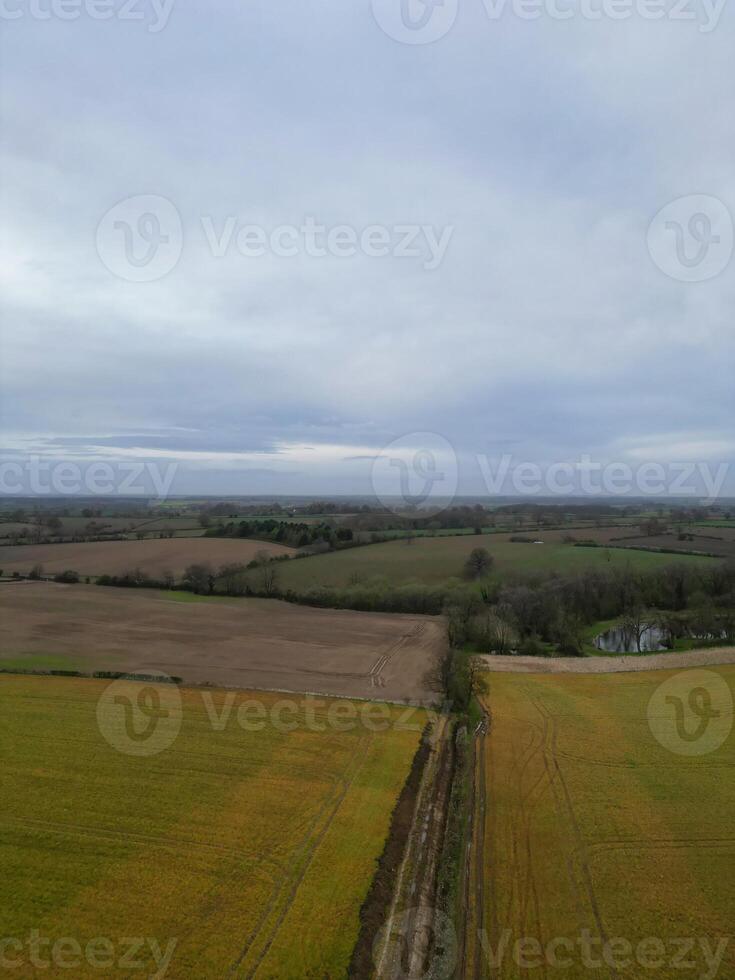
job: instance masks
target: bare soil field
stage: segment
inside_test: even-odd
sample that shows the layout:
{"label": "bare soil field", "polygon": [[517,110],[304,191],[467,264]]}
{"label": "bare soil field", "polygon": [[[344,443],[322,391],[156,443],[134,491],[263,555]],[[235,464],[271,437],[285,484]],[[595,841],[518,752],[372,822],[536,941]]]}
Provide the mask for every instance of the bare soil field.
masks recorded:
{"label": "bare soil field", "polygon": [[439,661],[445,649],[445,628],[441,618],[307,608],[274,600],[254,599],[197,598],[187,594],[37,582],[19,582],[0,585],[0,667],[30,668],[63,667],[84,670],[160,671],[188,682],[400,701],[432,702],[437,698]]}
{"label": "bare soil field", "polygon": [[481,658],[484,667],[490,671],[521,673],[609,673],[684,668],[695,666],[712,666],[728,664],[735,664],[735,647],[719,647],[673,653],[657,653],[645,655],[578,657],[540,657],[501,655],[486,655]]}
{"label": "bare soil field", "polygon": [[547,544],[555,544],[564,543],[566,538],[572,538],[578,541],[593,540],[603,545],[614,541],[622,536],[634,533],[636,527],[626,527],[618,525],[613,526],[595,527],[596,526],[530,530],[521,529],[510,532],[498,533],[494,535],[499,541],[510,542],[513,537],[522,537],[542,541]]}
{"label": "bare soil field", "polygon": [[190,538],[159,539],[8,546],[0,547],[0,566],[6,574],[16,571],[27,573],[35,564],[41,564],[45,574],[53,575],[68,569],[73,569],[83,575],[96,576],[104,574],[115,575],[137,567],[153,577],[169,570],[179,577],[189,564],[208,561],[214,566],[232,562],[249,563],[260,551],[275,556],[295,553],[295,549],[273,543],[246,539]]}

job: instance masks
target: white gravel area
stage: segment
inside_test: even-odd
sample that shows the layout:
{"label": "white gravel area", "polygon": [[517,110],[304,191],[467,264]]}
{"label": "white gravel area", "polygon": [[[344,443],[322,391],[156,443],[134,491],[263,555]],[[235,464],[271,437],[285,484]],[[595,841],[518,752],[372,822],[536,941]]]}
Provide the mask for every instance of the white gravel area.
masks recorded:
{"label": "white gravel area", "polygon": [[640,671],[656,669],[673,669],[700,666],[714,666],[735,663],[735,647],[719,647],[675,653],[661,653],[634,655],[576,657],[537,657],[502,655],[484,655],[478,658],[488,670],[524,673],[598,673]]}

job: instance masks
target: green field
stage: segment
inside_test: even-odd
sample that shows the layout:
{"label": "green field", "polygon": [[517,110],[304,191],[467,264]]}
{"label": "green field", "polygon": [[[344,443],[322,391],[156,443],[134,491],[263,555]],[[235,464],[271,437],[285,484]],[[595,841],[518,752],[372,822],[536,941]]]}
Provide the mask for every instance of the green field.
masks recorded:
{"label": "green field", "polygon": [[498,535],[480,535],[432,538],[417,538],[409,542],[401,540],[375,544],[284,562],[278,567],[280,587],[301,591],[312,586],[346,587],[353,584],[369,584],[371,579],[383,579],[393,586],[418,582],[428,585],[441,585],[453,577],[461,578],[465,560],[473,548],[485,547],[495,559],[492,576],[503,578],[510,574],[562,573],[604,568],[630,566],[637,569],[647,569],[674,562],[706,562],[712,559],[606,547],[588,548],[553,542],[538,545],[510,542]]}
{"label": "green field", "polygon": [[[479,757],[477,826],[482,828],[472,872],[473,916],[468,929],[471,944],[467,977],[585,978],[591,976],[638,980],[642,977],[716,977],[727,980],[735,975],[735,837],[732,804],[735,793],[735,736],[732,713],[735,665],[708,669],[600,674],[489,674],[485,702],[492,720]],[[707,689],[713,715],[697,737],[699,717],[686,710],[679,728],[677,702],[686,708],[692,691]],[[534,968],[518,968],[513,945],[526,936]],[[583,960],[581,940],[585,930],[594,940],[595,969]],[[497,951],[506,936],[502,968],[490,973],[487,951]],[[675,967],[674,959],[688,940],[688,970]],[[608,950],[614,964],[603,961],[603,942],[618,944]],[[484,946],[473,944],[478,928],[483,930]],[[716,972],[706,957],[721,955]],[[549,950],[563,962],[549,961]],[[653,936],[658,942],[639,945]]]}
{"label": "green field", "polygon": [[[326,707],[347,702],[321,700],[310,715],[302,697],[292,699],[286,717],[290,731],[268,722],[261,731],[245,731],[237,721],[237,706],[254,697],[269,717],[282,695],[240,693],[222,731],[212,728],[204,697],[220,717],[226,693],[170,688],[182,700],[180,710],[172,707],[166,725],[182,720],[176,740],[148,758],[116,750],[101,734],[103,727],[115,739],[126,732],[122,719],[106,714],[98,724],[97,702],[107,682],[81,679],[0,675],[0,732],[2,736],[0,847],[3,872],[0,887],[0,937],[14,937],[23,944],[12,976],[24,977],[159,976],[156,949],[172,951],[167,973],[169,977],[344,977],[359,928],[359,912],[384,844],[392,811],[418,745],[422,715],[415,716],[412,730],[374,731],[364,724],[336,726]],[[86,953],[73,970],[55,962],[40,974],[29,967],[27,943],[33,929],[52,942],[68,937]],[[86,960],[87,943],[101,939],[108,944],[109,968],[101,971]],[[148,937],[136,955],[144,964],[136,970],[122,968],[127,937]],[[133,697],[146,685],[128,685]],[[383,709],[397,719],[400,708]]]}

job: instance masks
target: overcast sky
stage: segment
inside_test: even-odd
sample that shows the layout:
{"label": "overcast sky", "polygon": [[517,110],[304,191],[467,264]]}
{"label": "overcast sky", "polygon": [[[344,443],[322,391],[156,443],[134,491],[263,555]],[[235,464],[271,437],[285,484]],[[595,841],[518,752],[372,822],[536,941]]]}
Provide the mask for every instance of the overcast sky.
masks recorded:
{"label": "overcast sky", "polygon": [[482,492],[481,458],[539,462],[697,463],[712,466],[735,459],[735,259],[731,258],[735,187],[735,10],[711,0],[688,0],[688,7],[629,0],[626,19],[595,15],[603,0],[540,2],[534,20],[496,0],[449,0],[435,9],[400,0],[223,0],[212,6],[181,0],[93,6],[92,0],[4,0],[2,19],[3,399],[4,460],[134,460],[178,463],[173,493],[369,493],[375,453],[398,438],[404,447],[445,439],[458,458],[460,492]]}

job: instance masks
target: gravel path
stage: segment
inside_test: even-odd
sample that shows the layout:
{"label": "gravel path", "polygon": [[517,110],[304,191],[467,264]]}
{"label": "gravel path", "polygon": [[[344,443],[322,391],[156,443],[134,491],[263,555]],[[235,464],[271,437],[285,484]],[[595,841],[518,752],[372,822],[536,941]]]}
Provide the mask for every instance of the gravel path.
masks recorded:
{"label": "gravel path", "polygon": [[577,657],[538,657],[499,655],[484,655],[480,659],[488,670],[524,673],[601,673],[683,668],[697,666],[714,666],[735,663],[735,647],[721,647],[675,653],[661,653],[641,655]]}

